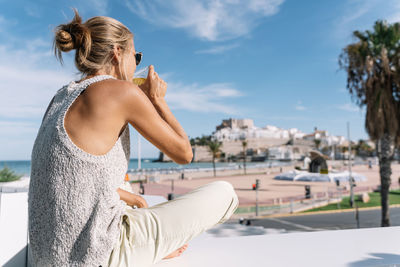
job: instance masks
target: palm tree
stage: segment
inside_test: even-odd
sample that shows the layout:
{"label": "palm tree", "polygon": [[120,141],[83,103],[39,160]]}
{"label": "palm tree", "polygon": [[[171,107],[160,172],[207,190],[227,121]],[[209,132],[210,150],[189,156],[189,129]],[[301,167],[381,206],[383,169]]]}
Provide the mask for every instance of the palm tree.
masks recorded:
{"label": "palm tree", "polygon": [[244,174],[246,174],[246,154],[247,140],[243,140],[242,142],[243,152],[243,156],[244,154],[243,158],[244,170]]}
{"label": "palm tree", "polygon": [[356,38],[356,42],[348,45],[344,48],[339,58],[339,66],[347,72],[347,88],[356,104],[362,107],[366,107],[366,113],[365,126],[370,138],[376,142],[377,153],[379,160],[381,183],[381,207],[382,213],[381,226],[390,226],[388,194],[391,181],[391,161],[393,157],[394,145],[400,143],[400,117],[399,113],[400,101],[400,23],[389,24],[385,21],[377,21],[374,23],[373,31],[368,30],[364,32],[354,31],[352,35]]}
{"label": "palm tree", "polygon": [[219,157],[222,151],[221,150],[222,143],[217,141],[209,141],[207,144],[210,152],[212,153],[213,161],[213,165],[214,177],[216,177],[216,170],[215,163],[215,159]]}
{"label": "palm tree", "polygon": [[319,147],[321,143],[321,140],[319,139],[314,139],[314,143],[316,147],[317,150],[319,150]]}
{"label": "palm tree", "polygon": [[3,169],[0,170],[0,182],[9,182],[18,180],[23,176],[21,175],[17,174],[12,170],[10,169],[6,166],[4,166]]}

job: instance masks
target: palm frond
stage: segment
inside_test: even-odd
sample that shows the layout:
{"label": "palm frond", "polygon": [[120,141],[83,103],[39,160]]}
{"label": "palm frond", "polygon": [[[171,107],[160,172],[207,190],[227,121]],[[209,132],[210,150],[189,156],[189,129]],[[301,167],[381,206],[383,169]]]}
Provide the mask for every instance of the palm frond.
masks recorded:
{"label": "palm frond", "polygon": [[368,133],[372,139],[376,140],[382,137],[385,133],[395,137],[399,136],[400,130],[400,23],[389,24],[385,21],[377,20],[372,31],[368,30],[364,32],[358,31],[353,32],[356,42],[348,45],[343,49],[339,57],[339,66],[347,72],[347,88],[354,102],[361,107],[366,106],[366,117],[365,126]]}

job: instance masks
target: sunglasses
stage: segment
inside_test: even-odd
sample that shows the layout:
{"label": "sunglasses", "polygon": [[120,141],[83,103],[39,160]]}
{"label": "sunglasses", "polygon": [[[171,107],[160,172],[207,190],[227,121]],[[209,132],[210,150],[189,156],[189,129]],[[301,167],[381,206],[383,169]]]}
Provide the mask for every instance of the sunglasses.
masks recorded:
{"label": "sunglasses", "polygon": [[135,56],[136,64],[136,65],[140,65],[139,64],[141,61],[143,56],[142,52],[138,52],[133,56]]}

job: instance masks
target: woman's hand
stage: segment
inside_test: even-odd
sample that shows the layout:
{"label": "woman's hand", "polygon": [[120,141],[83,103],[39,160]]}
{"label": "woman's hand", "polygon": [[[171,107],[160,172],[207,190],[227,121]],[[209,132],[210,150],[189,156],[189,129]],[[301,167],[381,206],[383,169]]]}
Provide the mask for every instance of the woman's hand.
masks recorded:
{"label": "woman's hand", "polygon": [[157,100],[158,99],[162,99],[164,98],[166,93],[167,83],[159,77],[157,73],[154,70],[154,66],[150,64],[149,68],[148,75],[144,84],[140,85],[139,87],[148,97],[152,102]]}
{"label": "woman's hand", "polygon": [[136,205],[139,208],[147,208],[149,207],[148,204],[144,198],[139,195],[134,195],[135,201],[138,204],[130,205],[132,206]]}
{"label": "woman's hand", "polygon": [[144,198],[139,195],[133,194],[127,191],[120,188],[118,188],[117,191],[120,196],[120,199],[127,203],[130,206],[136,206],[139,208],[148,208],[148,204]]}

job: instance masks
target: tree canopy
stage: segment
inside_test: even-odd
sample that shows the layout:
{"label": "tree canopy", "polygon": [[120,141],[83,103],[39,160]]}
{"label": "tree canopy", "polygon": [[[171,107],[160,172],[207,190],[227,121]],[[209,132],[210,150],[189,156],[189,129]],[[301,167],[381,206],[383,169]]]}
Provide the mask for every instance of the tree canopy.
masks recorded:
{"label": "tree canopy", "polygon": [[339,66],[347,71],[347,87],[354,101],[361,107],[366,107],[366,117],[365,126],[368,133],[373,140],[376,140],[387,134],[397,139],[397,144],[400,144],[400,111],[399,113],[400,101],[400,23],[389,24],[385,21],[377,20],[374,25],[373,31],[367,30],[365,32],[357,31],[352,32],[357,42],[348,45],[343,50],[339,58]]}

